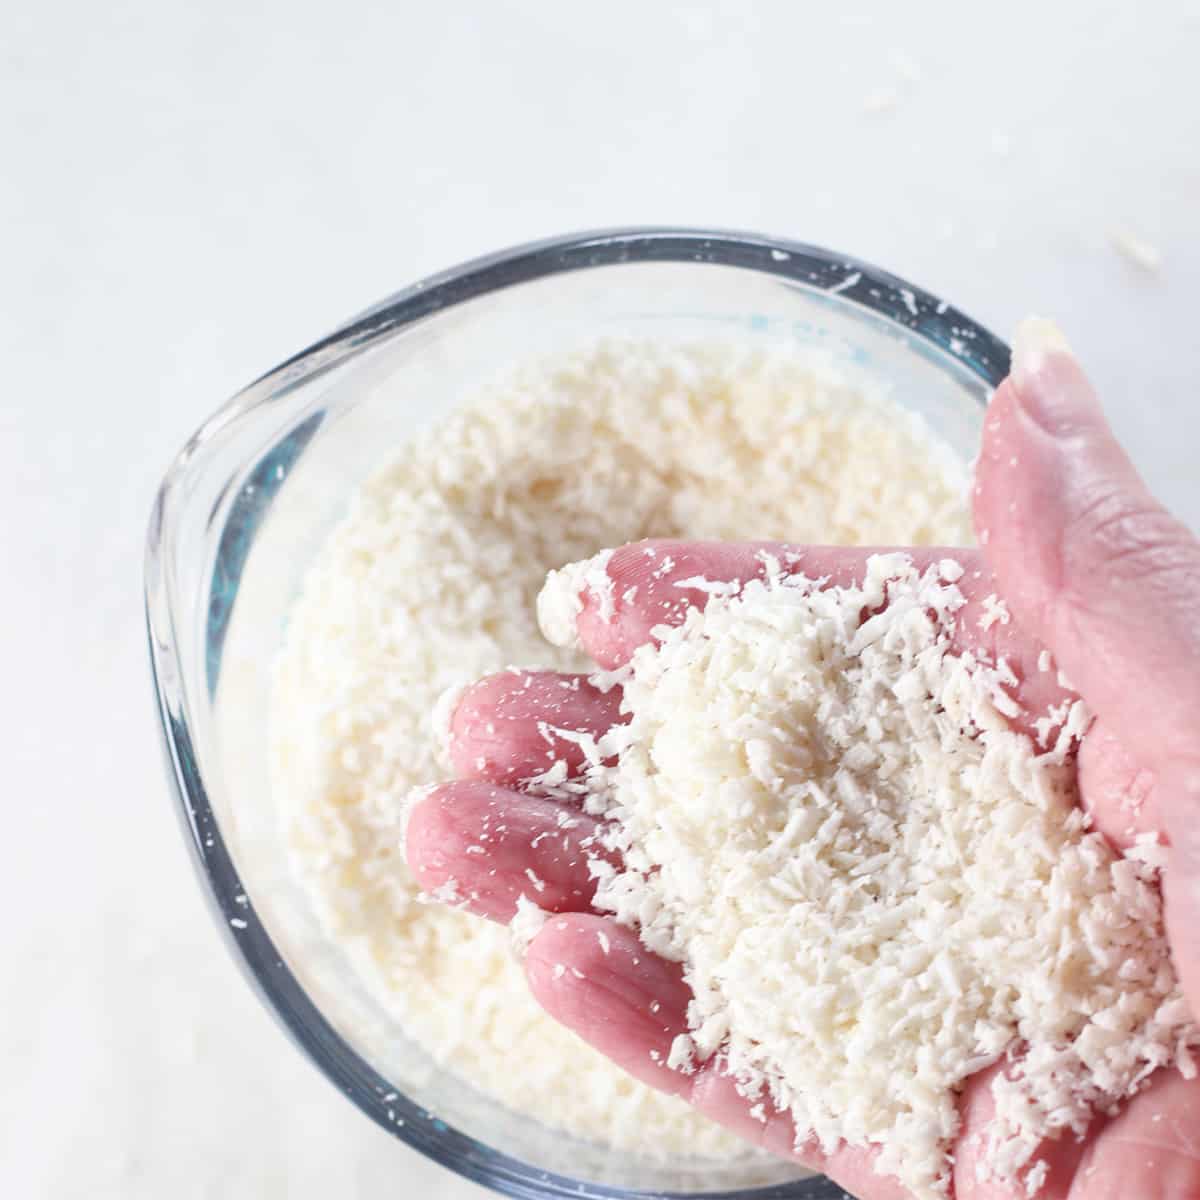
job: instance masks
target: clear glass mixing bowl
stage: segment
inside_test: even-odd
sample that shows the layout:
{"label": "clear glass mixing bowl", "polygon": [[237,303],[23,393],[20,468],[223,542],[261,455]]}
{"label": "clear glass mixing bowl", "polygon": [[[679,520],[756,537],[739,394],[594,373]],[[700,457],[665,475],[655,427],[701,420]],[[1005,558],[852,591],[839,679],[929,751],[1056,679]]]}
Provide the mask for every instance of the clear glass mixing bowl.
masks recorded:
{"label": "clear glass mixing bowl", "polygon": [[691,1158],[651,1162],[609,1152],[507,1111],[429,1061],[357,982],[341,948],[323,935],[305,896],[291,880],[270,797],[266,730],[271,663],[302,576],[356,487],[390,449],[473,394],[479,382],[514,360],[615,334],[692,339],[718,335],[815,345],[890,381],[893,395],[923,416],[964,458],[975,454],[986,397],[1008,371],[1009,350],[991,334],[937,298],[873,267],[813,247],[752,235],[687,230],[629,229],[562,237],[500,253],[414,284],[279,366],[228,402],[189,441],[163,481],[150,524],[146,571],[147,630],[169,770],[199,874],[222,931],[250,981],[298,1045],[339,1089],[391,1134],[466,1177],[516,1197],[614,1198],[644,1195],[806,1200],[842,1195],[828,1180],[797,1178],[795,1166],[758,1157],[725,1166]]}

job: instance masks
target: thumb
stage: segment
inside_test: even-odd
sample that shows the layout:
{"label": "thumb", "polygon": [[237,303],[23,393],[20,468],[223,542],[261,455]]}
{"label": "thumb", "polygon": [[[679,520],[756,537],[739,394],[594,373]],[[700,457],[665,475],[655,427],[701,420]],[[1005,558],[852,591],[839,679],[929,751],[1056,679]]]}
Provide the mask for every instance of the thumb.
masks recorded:
{"label": "thumb", "polygon": [[1061,335],[1046,321],[1025,321],[1016,340],[1012,375],[997,392],[989,409],[976,479],[975,524],[985,555],[1019,624],[1050,647],[1061,669],[1113,732],[1145,758],[1146,767],[1178,758],[1200,759],[1200,542],[1153,498],[1113,436],[1092,389]]}
{"label": "thumb", "polygon": [[974,506],[977,535],[1016,622],[1050,647],[1060,668],[1116,737],[1156,778],[1155,794],[1173,849],[1168,891],[1169,920],[1193,1007],[1200,1007],[1200,947],[1188,954],[1177,938],[1200,931],[1200,621],[1200,542],[1154,499],[1114,437],[1092,389],[1061,334],[1048,321],[1024,321],[1015,340],[1012,373],[990,403],[976,478]]}

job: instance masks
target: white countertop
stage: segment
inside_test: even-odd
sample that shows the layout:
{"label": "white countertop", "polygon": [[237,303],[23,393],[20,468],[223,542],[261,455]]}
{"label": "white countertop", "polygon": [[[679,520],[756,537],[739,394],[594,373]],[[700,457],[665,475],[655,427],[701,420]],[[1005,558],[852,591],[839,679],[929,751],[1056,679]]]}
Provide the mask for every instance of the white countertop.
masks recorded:
{"label": "white countertop", "polygon": [[[441,3],[50,3],[9,6],[0,51],[0,491],[6,584],[0,593],[5,774],[3,1030],[0,1034],[0,1193],[25,1200],[200,1200],[482,1196],[373,1128],[288,1045],[235,970],[205,912],[177,829],[159,757],[142,632],[140,581],[143,532],[156,480],[186,435],[226,396],[339,321],[405,283],[476,254],[553,232],[625,223],[688,223],[766,231],[827,245],[876,262],[948,298],[1002,334],[1029,309],[1057,316],[1092,369],[1119,430],[1168,502],[1200,527],[1195,310],[1200,282],[1200,9],[1194,3],[1057,3],[853,5],[842,3]],[[1109,243],[1122,230],[1161,250],[1159,271],[1140,270]]]}

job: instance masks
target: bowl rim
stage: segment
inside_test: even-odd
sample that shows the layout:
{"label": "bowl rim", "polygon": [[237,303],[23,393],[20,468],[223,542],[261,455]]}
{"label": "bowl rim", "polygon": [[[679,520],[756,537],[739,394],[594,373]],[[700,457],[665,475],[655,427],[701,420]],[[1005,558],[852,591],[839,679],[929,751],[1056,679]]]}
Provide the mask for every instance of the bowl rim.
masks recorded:
{"label": "bowl rim", "polygon": [[828,1180],[812,1179],[717,1193],[647,1192],[576,1180],[528,1164],[454,1129],[398,1091],[341,1038],[287,966],[257,914],[232,859],[210,801],[195,752],[182,684],[170,591],[165,585],[165,542],[169,539],[182,482],[194,458],[218,435],[244,415],[345,364],[399,330],[471,299],[560,273],[631,263],[695,263],[749,269],[840,298],[907,330],[964,367],[993,389],[1009,373],[1010,353],[1006,344],[977,322],[925,290],[861,260],[788,239],[733,231],[648,226],[604,229],[550,237],[478,257],[417,282],[370,307],[255,380],[218,409],[188,440],[163,478],[152,509],[146,545],[144,606],[152,675],[167,773],[185,836],[207,900],[228,948],[265,1006],[314,1065],[379,1126],[439,1164],[476,1183],[522,1200],[654,1197],[661,1200],[832,1200],[845,1194]]}

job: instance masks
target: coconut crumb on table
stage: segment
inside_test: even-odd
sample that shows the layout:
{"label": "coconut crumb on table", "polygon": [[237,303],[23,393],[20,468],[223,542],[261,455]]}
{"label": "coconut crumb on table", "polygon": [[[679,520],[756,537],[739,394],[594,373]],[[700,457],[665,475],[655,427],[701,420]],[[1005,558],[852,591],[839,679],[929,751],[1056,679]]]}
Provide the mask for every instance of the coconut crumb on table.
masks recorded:
{"label": "coconut crumb on table", "polygon": [[1162,266],[1163,256],[1159,248],[1135,233],[1123,228],[1115,228],[1109,231],[1109,239],[1114,249],[1124,258],[1147,273],[1157,273]]}

